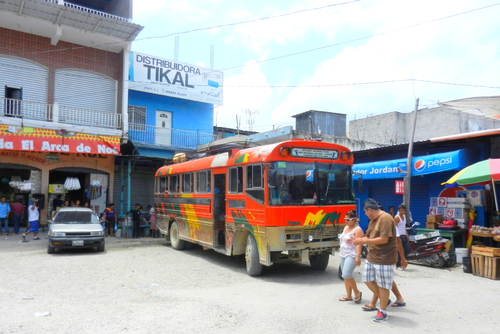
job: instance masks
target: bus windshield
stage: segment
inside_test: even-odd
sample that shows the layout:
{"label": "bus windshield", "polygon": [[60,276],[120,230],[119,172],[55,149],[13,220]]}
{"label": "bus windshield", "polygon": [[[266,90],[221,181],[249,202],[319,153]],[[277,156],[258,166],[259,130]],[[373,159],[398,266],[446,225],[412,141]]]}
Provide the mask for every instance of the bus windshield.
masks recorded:
{"label": "bus windshield", "polygon": [[329,163],[306,163],[280,161],[270,163],[268,175],[269,205],[321,205],[352,204],[356,202],[351,188],[351,166],[347,164]]}

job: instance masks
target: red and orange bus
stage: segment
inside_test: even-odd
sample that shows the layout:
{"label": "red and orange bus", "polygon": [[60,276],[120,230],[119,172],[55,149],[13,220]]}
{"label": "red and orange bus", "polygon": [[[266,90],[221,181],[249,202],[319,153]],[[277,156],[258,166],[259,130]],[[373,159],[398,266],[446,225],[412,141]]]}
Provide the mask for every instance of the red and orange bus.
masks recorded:
{"label": "red and orange bus", "polygon": [[156,173],[155,193],[157,225],[160,230],[170,241],[173,248],[179,250],[197,244],[229,256],[245,254],[247,273],[252,276],[260,276],[263,266],[269,266],[276,262],[309,260],[312,269],[325,270],[330,256],[338,246],[338,235],[344,227],[343,218],[348,211],[355,208],[351,169],[353,162],[352,152],[340,145],[308,140],[291,140],[268,145],[231,151],[161,167]]}

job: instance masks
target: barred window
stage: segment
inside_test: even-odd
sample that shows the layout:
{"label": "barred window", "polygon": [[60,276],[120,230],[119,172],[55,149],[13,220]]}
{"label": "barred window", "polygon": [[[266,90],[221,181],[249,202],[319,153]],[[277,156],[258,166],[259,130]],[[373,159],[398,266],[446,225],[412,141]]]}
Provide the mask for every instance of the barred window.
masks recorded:
{"label": "barred window", "polygon": [[128,108],[129,122],[129,129],[132,130],[141,131],[145,131],[146,121],[146,107],[130,106],[129,104]]}

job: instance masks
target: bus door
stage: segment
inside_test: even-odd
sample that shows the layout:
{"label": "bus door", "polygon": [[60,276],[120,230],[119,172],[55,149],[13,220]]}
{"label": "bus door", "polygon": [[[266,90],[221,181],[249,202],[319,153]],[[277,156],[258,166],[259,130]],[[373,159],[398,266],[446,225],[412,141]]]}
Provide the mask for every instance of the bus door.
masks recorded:
{"label": "bus door", "polygon": [[213,174],[213,183],[214,187],[213,192],[213,206],[212,210],[213,214],[214,242],[214,248],[221,248],[225,249],[225,226],[226,204],[226,174]]}

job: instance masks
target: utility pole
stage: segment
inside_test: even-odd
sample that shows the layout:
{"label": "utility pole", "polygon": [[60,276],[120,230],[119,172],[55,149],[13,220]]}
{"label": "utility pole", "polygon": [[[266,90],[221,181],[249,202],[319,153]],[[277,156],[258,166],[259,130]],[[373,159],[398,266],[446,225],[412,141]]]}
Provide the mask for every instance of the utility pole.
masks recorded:
{"label": "utility pole", "polygon": [[412,164],[412,156],[414,137],[416,128],[418,107],[419,103],[419,99],[417,97],[415,104],[413,126],[410,139],[408,149],[407,168],[407,173],[404,179],[404,198],[403,202],[406,208],[406,215],[411,218],[410,213],[411,181],[413,165]]}

